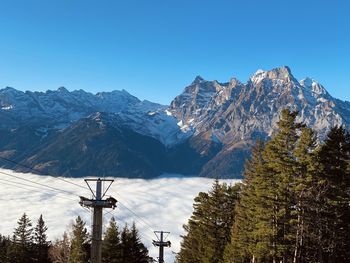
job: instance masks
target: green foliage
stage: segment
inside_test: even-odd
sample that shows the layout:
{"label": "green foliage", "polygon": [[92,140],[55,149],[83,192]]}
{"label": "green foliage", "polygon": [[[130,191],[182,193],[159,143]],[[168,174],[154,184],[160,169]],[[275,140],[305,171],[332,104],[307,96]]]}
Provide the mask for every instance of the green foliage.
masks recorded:
{"label": "green foliage", "polygon": [[44,263],[49,262],[48,259],[48,251],[50,243],[47,240],[46,230],[48,229],[43,219],[42,215],[40,215],[39,219],[38,219],[36,227],[34,229],[34,241],[35,261],[40,263]]}
{"label": "green foliage", "polygon": [[145,263],[152,262],[152,258],[149,257],[147,248],[143,245],[140,239],[139,234],[136,228],[135,224],[134,222],[130,230],[126,224],[124,228],[123,229],[121,235],[121,255],[122,261],[120,262],[127,263]]}
{"label": "green foliage", "polygon": [[178,263],[194,263],[198,262],[209,263],[213,263],[222,262],[225,247],[230,240],[230,230],[233,224],[233,219],[234,215],[233,210],[238,194],[238,186],[231,187],[226,184],[220,184],[218,180],[216,180],[213,185],[212,189],[207,193],[202,192],[195,198],[194,211],[187,225],[184,226],[186,233],[181,244],[181,249],[176,259]]}
{"label": "green foliage", "polygon": [[9,257],[13,263],[29,263],[33,262],[33,237],[32,235],[33,231],[32,224],[28,216],[24,213],[20,219],[19,219],[17,228],[15,228],[13,235],[12,243],[9,250]]}
{"label": "green foliage", "polygon": [[[70,239],[65,231],[61,239],[57,239],[52,243],[47,240],[46,230],[48,229],[41,214],[34,229],[30,220],[25,213],[19,220],[18,225],[14,232],[13,238],[2,236],[0,233],[0,263],[74,263],[84,263],[89,262],[90,242],[88,233],[83,220],[78,216],[72,226],[71,237]],[[104,235],[102,246],[102,263],[147,263],[154,262],[152,258],[148,256],[148,250],[141,241],[140,236],[134,223],[131,228],[126,225],[120,234],[116,221],[112,217]]]}
{"label": "green foliage", "polygon": [[318,189],[316,198],[315,217],[314,236],[317,236],[318,250],[317,258],[325,262],[350,262],[350,241],[349,237],[350,229],[350,174],[349,170],[350,154],[350,135],[341,127],[335,127],[330,131],[326,140],[318,152],[319,170],[319,175],[320,179],[318,183]]}
{"label": "green foliage", "polygon": [[121,255],[121,249],[120,234],[115,219],[112,217],[106,230],[103,241],[102,246],[102,262],[105,263],[120,263],[122,262]]}
{"label": "green foliage", "polygon": [[75,221],[76,222],[72,225],[71,242],[71,249],[70,254],[69,263],[86,263],[88,260],[88,248],[89,236],[87,230],[85,226],[85,222],[78,216]]}
{"label": "green foliage", "polygon": [[2,236],[0,233],[0,262],[5,263],[11,262],[10,261],[9,254],[10,244],[11,246],[11,241],[9,237]]}
{"label": "green foliage", "polygon": [[283,110],[277,134],[264,146],[259,141],[252,152],[252,157],[247,163],[245,171],[245,177],[241,185],[240,197],[235,209],[235,222],[232,229],[231,242],[226,246],[224,262],[284,262],[350,262],[350,178],[349,174],[350,150],[350,135],[341,127],[336,127],[331,130],[325,142],[317,148],[314,132],[296,121],[297,113]]}

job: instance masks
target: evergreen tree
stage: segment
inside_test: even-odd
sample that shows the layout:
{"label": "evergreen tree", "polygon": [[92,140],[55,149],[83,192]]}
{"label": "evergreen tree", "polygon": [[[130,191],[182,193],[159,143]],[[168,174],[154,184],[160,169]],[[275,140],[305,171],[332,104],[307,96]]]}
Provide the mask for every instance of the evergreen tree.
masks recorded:
{"label": "evergreen tree", "polygon": [[350,145],[349,134],[347,134],[343,127],[334,127],[329,133],[327,138],[321,148],[318,154],[320,169],[320,180],[318,186],[320,188],[317,200],[317,226],[316,230],[318,235],[318,242],[319,246],[318,253],[318,262],[350,262],[350,242],[349,238],[350,228],[350,175],[349,171],[350,151]]}
{"label": "evergreen tree", "polygon": [[136,228],[135,223],[134,222],[130,230],[127,225],[128,224],[125,225],[121,234],[121,249],[122,261],[120,262],[127,263],[125,262],[132,263],[147,263],[152,262],[152,258],[149,257],[147,248],[144,246],[140,239],[138,232]]}
{"label": "evergreen tree", "polygon": [[128,249],[130,246],[129,238],[130,236],[130,232],[128,227],[126,223],[121,233],[121,254],[122,262],[127,262],[129,254]]}
{"label": "evergreen tree", "polygon": [[318,244],[312,231],[316,215],[314,211],[315,203],[315,192],[317,192],[317,185],[319,180],[318,171],[316,144],[316,140],[314,132],[310,128],[303,127],[301,130],[301,134],[294,151],[294,155],[296,159],[295,173],[292,181],[294,196],[293,205],[295,204],[294,208],[292,212],[295,220],[291,222],[293,229],[295,242],[294,249],[293,262],[316,262],[315,255],[316,247]]}
{"label": "evergreen tree", "polygon": [[235,208],[235,222],[232,231],[231,241],[227,246],[225,250],[225,258],[224,262],[254,262],[258,259],[263,259],[269,252],[269,240],[266,232],[261,231],[263,224],[267,222],[261,219],[265,218],[269,218],[272,213],[272,208],[268,209],[264,195],[269,185],[269,179],[263,177],[264,173],[264,163],[262,155],[264,145],[262,141],[258,141],[252,151],[252,158],[246,162],[243,182],[239,185],[240,189],[239,199]]}
{"label": "evergreen tree", "polygon": [[310,220],[310,212],[306,209],[311,203],[310,187],[315,179],[315,158],[313,153],[315,146],[315,139],[312,131],[296,121],[297,113],[283,109],[281,119],[278,123],[279,131],[263,148],[259,141],[253,150],[251,160],[247,163],[241,188],[240,199],[236,207],[235,223],[232,230],[232,241],[227,247],[225,253],[225,262],[302,262],[303,251],[308,233],[306,232],[307,224]]}
{"label": "evergreen tree", "polygon": [[103,241],[102,246],[102,262],[105,263],[120,263],[122,262],[121,253],[121,249],[120,234],[115,220],[113,216],[109,223],[109,225],[105,232]]}
{"label": "evergreen tree", "polygon": [[69,261],[69,263],[86,263],[88,260],[88,244],[89,238],[87,230],[85,226],[85,222],[78,216],[75,221],[75,222],[72,227],[71,246]]}
{"label": "evergreen tree", "polygon": [[9,263],[10,261],[9,254],[9,250],[11,245],[11,241],[9,237],[2,236],[0,233],[0,262],[3,263]]}
{"label": "evergreen tree", "polygon": [[294,211],[296,207],[294,187],[295,173],[294,169],[297,165],[295,156],[293,155],[298,138],[298,131],[303,126],[296,122],[297,112],[291,112],[288,110],[282,110],[281,118],[278,123],[279,131],[267,144],[264,153],[264,157],[267,174],[271,179],[271,184],[267,198],[270,199],[273,207],[273,213],[271,219],[272,224],[271,229],[272,233],[271,238],[272,242],[271,253],[272,258],[275,262],[280,261],[285,262],[292,261],[295,242],[295,235],[293,227],[293,223],[297,220]]}
{"label": "evergreen tree", "polygon": [[11,262],[16,263],[29,263],[33,262],[33,237],[32,235],[33,231],[32,224],[30,220],[24,212],[22,217],[19,219],[17,228],[15,228],[11,247],[10,248],[9,255]]}
{"label": "evergreen tree", "polygon": [[36,262],[43,263],[49,262],[48,261],[48,251],[50,243],[47,240],[46,230],[48,229],[43,219],[42,215],[40,215],[39,220],[38,218],[37,224],[34,230],[34,234],[35,254]]}
{"label": "evergreen tree", "polygon": [[181,245],[181,249],[177,257],[177,262],[180,263],[200,263],[213,263],[222,262],[225,247],[228,242],[230,242],[230,230],[233,224],[234,210],[235,203],[238,198],[238,186],[231,187],[226,184],[219,184],[218,180],[215,180],[212,189],[207,193],[202,192],[195,198],[194,211],[188,223],[184,228],[187,233],[183,238]]}
{"label": "evergreen tree", "polygon": [[127,262],[134,263],[146,263],[150,262],[151,258],[149,257],[147,248],[144,245],[141,241],[138,231],[136,228],[136,226],[134,222],[133,224],[130,231],[129,232],[129,246],[130,244],[129,250],[130,256]]}

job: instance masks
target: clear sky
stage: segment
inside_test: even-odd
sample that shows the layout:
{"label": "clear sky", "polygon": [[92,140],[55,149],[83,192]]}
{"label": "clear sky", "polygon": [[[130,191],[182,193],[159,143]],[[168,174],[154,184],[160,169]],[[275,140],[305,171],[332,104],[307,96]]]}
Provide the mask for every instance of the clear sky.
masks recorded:
{"label": "clear sky", "polygon": [[308,76],[315,78],[326,87],[333,96],[350,101],[350,0],[226,0],[199,0],[19,0],[0,0],[0,88],[9,86],[22,90],[40,90],[55,89],[64,85],[68,90],[81,89],[92,92],[125,89],[140,98],[167,104],[177,95],[199,74],[206,79],[216,79],[224,83],[234,76],[244,82],[258,69],[269,69],[287,64],[298,79]]}

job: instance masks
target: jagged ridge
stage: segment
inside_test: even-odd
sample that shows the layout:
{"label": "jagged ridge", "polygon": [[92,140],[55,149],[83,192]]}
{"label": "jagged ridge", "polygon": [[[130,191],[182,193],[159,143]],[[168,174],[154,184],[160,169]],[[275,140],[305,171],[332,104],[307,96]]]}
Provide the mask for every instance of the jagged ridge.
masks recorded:
{"label": "jagged ridge", "polygon": [[[149,177],[155,176],[163,172],[174,172],[214,177],[240,177],[244,161],[249,154],[249,148],[257,138],[266,139],[275,131],[281,109],[286,107],[300,112],[299,119],[317,131],[321,141],[332,126],[339,125],[350,126],[350,103],[333,98],[320,83],[310,78],[298,81],[287,66],[266,71],[258,70],[245,84],[233,77],[229,82],[208,81],[199,76],[178,96],[167,106],[140,100],[125,91],[102,92],[95,94],[88,93],[82,90],[70,92],[63,87],[55,91],[39,92],[23,92],[10,88],[0,90],[0,116],[2,120],[0,127],[0,154],[34,166],[48,173],[73,176],[86,174],[86,166],[93,175],[112,174],[116,176]],[[130,136],[139,143],[139,149],[130,141]],[[89,144],[88,151],[82,145]],[[146,151],[149,146],[155,151]],[[100,123],[97,127],[90,123]],[[99,143],[90,144],[96,139]]]}

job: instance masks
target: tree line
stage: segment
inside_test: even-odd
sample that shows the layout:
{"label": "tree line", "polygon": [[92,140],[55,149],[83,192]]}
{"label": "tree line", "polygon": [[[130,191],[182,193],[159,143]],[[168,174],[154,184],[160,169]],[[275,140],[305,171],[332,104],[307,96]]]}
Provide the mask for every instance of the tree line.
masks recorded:
{"label": "tree line", "polygon": [[[16,229],[15,227],[12,237],[0,235],[0,263],[84,263],[89,262],[90,252],[90,237],[86,227],[86,223],[78,215],[71,227],[70,233],[64,232],[63,237],[53,241],[49,241],[46,233],[48,229],[41,214],[34,228],[32,222],[25,213],[18,221]],[[129,227],[126,223],[122,230],[119,230],[117,223],[112,217],[104,233],[102,245],[102,263],[146,263],[153,262],[153,258],[149,257],[147,248],[141,241],[139,233],[134,223]]]}
{"label": "tree line", "polygon": [[350,134],[342,127],[335,127],[331,129],[323,143],[316,144],[316,133],[304,124],[297,122],[297,112],[283,110],[278,126],[278,132],[267,142],[258,141],[252,151],[252,157],[247,161],[242,182],[233,186],[219,183],[217,179],[209,193],[201,193],[194,199],[194,212],[184,228],[186,232],[181,243],[181,249],[176,258],[176,263],[258,263],[262,262],[285,263],[301,263],[305,262],[334,263],[350,262]]}

